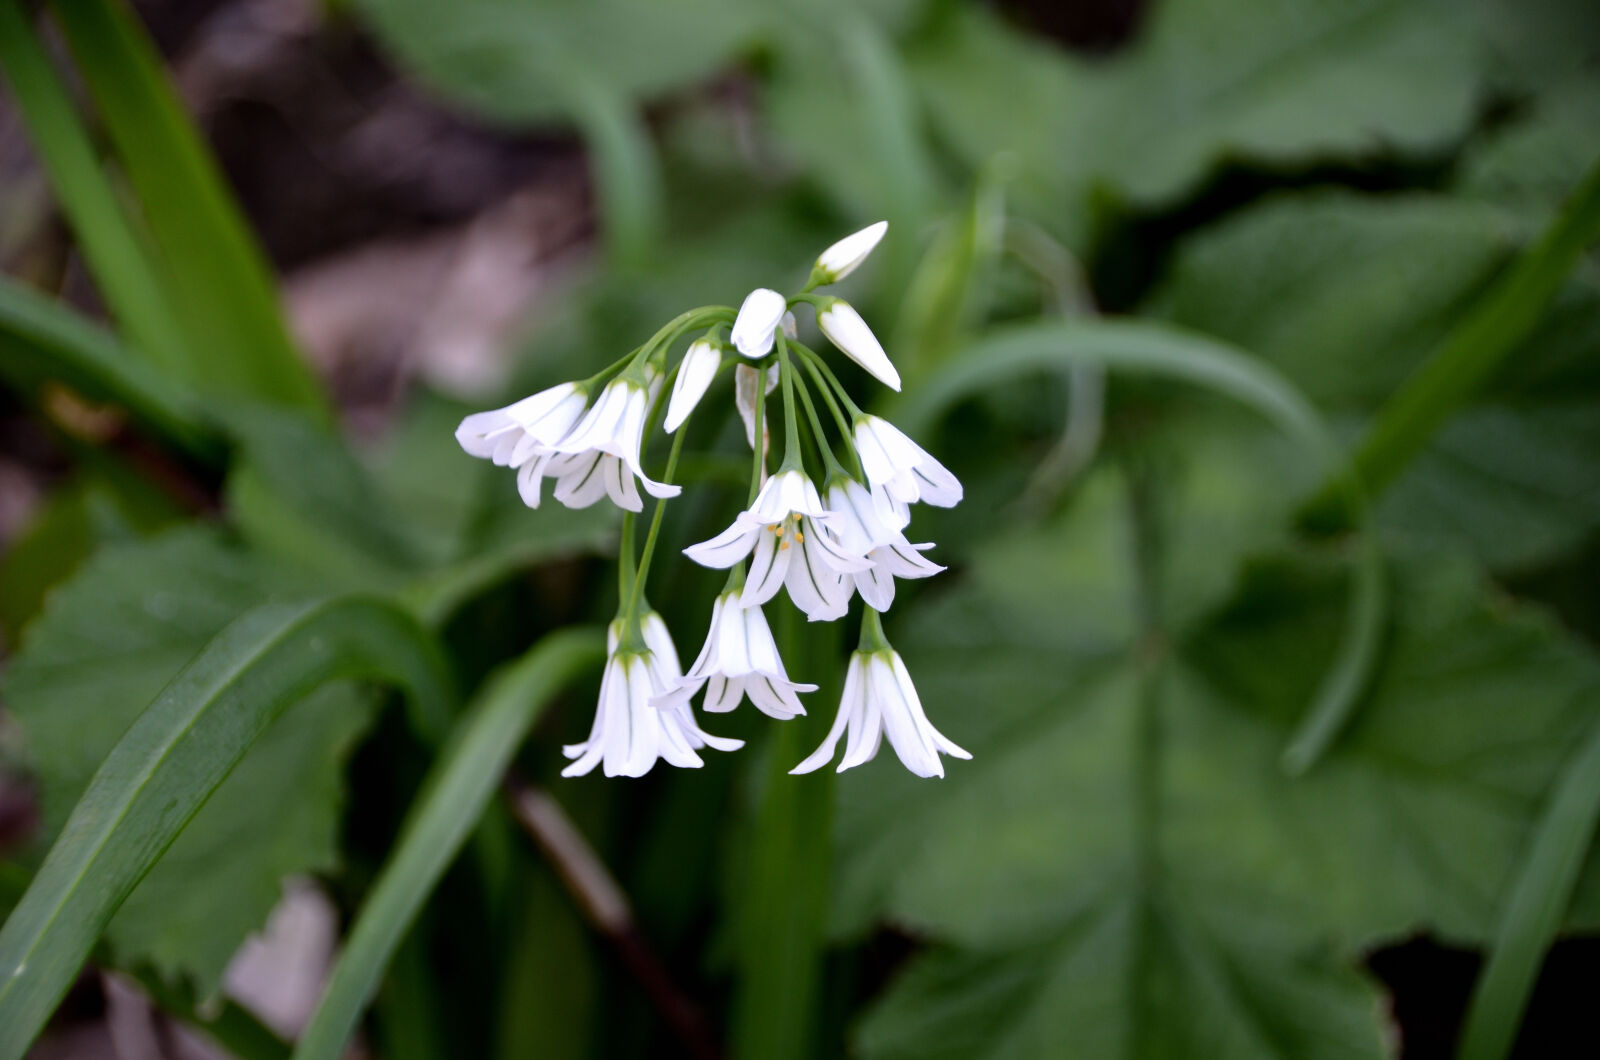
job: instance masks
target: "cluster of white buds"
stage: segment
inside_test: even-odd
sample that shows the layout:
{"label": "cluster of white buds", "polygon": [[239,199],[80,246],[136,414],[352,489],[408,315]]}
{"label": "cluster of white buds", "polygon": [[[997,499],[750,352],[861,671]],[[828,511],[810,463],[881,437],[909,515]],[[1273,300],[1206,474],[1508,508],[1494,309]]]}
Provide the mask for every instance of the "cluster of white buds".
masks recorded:
{"label": "cluster of white buds", "polygon": [[[785,720],[805,713],[798,696],[817,687],[790,680],[762,610],[782,589],[811,622],[842,619],[857,593],[863,600],[860,641],[849,663],[837,719],[822,746],[791,771],[807,773],[832,760],[840,738],[847,738],[840,771],[872,759],[885,736],[905,766],[920,776],[944,776],[940,754],[971,757],[929,723],[904,663],[885,638],[879,615],[893,604],[896,579],[925,578],[945,569],[922,556],[932,544],[912,544],[905,535],[913,503],[950,507],[962,500],[962,485],[944,466],[888,421],[861,411],[822,357],[799,342],[792,309],[812,305],[819,329],[835,347],[888,387],[900,390],[900,376],[862,316],[843,300],[812,292],[850,275],[870,254],[888,227],[881,221],[834,244],[817,259],[806,287],[790,298],[764,287],[750,293],[739,308],[710,305],[681,314],[644,344],[589,380],[561,384],[501,409],[469,415],[455,433],[465,452],[516,469],[519,492],[529,507],[539,506],[544,477],[554,478],[556,501],[581,509],[606,496],[625,511],[619,575],[619,612],[611,627],[598,709],[588,740],[567,747],[569,777],[602,766],[606,775],[641,776],[660,758],[675,766],[699,767],[699,749],[735,750],[742,742],[713,736],[700,729],[689,703],[703,688],[705,712],[731,712],[745,696],[769,717]],[[684,550],[696,563],[730,572],[713,604],[710,631],[699,656],[685,675],[665,623],[642,596],[666,500],[682,492],[672,481],[688,420],[724,366],[736,365],[735,398],[753,453],[748,505],[722,533]],[[663,412],[665,432],[676,435],[661,481],[650,479],[640,461],[643,442]],[[766,394],[782,385],[784,444],[778,469],[769,475]],[[634,556],[634,514],[643,510],[638,485],[658,500],[641,556]],[[705,328],[669,372],[668,354],[680,336]],[[830,441],[813,389],[835,427]]]}

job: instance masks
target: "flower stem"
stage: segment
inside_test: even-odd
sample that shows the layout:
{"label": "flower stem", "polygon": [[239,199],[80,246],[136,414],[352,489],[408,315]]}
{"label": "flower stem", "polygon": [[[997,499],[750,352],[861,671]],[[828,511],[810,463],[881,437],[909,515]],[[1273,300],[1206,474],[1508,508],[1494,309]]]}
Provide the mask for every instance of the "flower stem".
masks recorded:
{"label": "flower stem", "polygon": [[766,392],[766,367],[764,363],[756,366],[756,375],[752,432],[753,466],[746,507],[752,507],[762,485],[766,466],[766,456],[764,412]]}
{"label": "flower stem", "polygon": [[808,348],[796,343],[797,347],[810,363],[824,375],[832,389],[850,412],[853,417],[859,417],[865,414],[853,401],[848,392],[840,382],[822,357]]}
{"label": "flower stem", "polygon": [[844,476],[849,474],[836,457],[825,437],[823,427],[804,380],[796,374],[796,390],[806,411],[825,470],[824,480],[830,479],[836,476]]}
{"label": "flower stem", "polygon": [[870,653],[893,650],[886,638],[882,628],[880,615],[878,611],[869,606],[862,609],[863,613],[857,651],[863,653]]}
{"label": "flower stem", "polygon": [[[642,589],[647,577],[667,502],[667,498],[657,498],[637,574],[633,581],[626,611],[630,630],[638,620],[637,609],[642,596]],[[680,431],[675,435],[663,479],[664,483],[671,484],[686,431]]]}
{"label": "flower stem", "polygon": [[[844,447],[849,456],[859,481],[866,483],[866,477],[857,452],[854,445],[851,427],[829,385],[813,361],[816,355],[807,348],[796,343],[801,361],[812,376],[840,432]],[[821,431],[820,425],[817,430],[820,437]]]}
{"label": "flower stem", "polygon": [[[802,454],[799,441],[798,421],[794,393],[794,370],[789,359],[786,339],[780,330],[776,336],[776,341],[784,403],[786,436],[784,457],[780,470],[803,470]],[[764,380],[758,378],[758,390],[763,387]]]}

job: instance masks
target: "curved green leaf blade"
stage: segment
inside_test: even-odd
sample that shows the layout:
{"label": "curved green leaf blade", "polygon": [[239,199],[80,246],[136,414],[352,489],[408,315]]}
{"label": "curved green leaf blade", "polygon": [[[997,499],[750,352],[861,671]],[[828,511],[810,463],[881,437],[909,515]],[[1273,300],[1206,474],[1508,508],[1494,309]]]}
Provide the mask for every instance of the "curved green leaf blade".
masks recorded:
{"label": "curved green leaf blade", "polygon": [[1321,757],[1350,718],[1376,660],[1386,611],[1383,559],[1374,535],[1367,531],[1366,506],[1359,485],[1344,472],[1341,451],[1316,409],[1278,372],[1244,353],[1209,339],[1159,325],[1111,321],[1059,321],[998,330],[968,347],[955,363],[935,377],[906,405],[903,418],[914,433],[962,398],[1000,381],[1030,373],[1097,363],[1110,369],[1152,373],[1189,382],[1232,398],[1259,411],[1315,454],[1348,496],[1361,528],[1359,557],[1339,651],[1284,751],[1284,765],[1292,774],[1305,771]]}
{"label": "curved green leaf blade", "polygon": [[1534,836],[1526,861],[1511,891],[1490,958],[1474,990],[1457,1055],[1460,1060],[1499,1060],[1508,1056],[1544,957],[1558,931],[1600,820],[1600,731],[1597,727],[1567,767]]}
{"label": "curved green leaf blade", "polygon": [[80,120],[17,0],[0,1],[0,68],[10,82],[36,148],[51,177],[53,191],[72,228],[101,293],[139,351],[163,366],[181,365],[187,356],[183,334],[148,254],[124,214]]}
{"label": "curved green leaf blade", "polygon": [[446,710],[450,692],[435,645],[410,617],[387,603],[363,597],[323,602],[263,605],[236,619],[172,680],[135,722],[97,772],[23,898],[0,931],[0,1059],[19,1060],[68,988],[111,916],[270,723],[291,704],[330,680],[378,677],[396,682],[431,710]]}
{"label": "curved green leaf blade", "polygon": [[294,1053],[298,1060],[336,1060],[379,983],[383,971],[422,906],[482,814],[518,746],[547,703],[578,674],[602,658],[603,638],[597,630],[571,630],[551,635],[495,676],[457,727],[454,739],[435,765],[402,834],[353,927],[316,1010]]}
{"label": "curved green leaf blade", "polygon": [[287,404],[320,414],[327,408],[320,386],[292,343],[279,307],[273,276],[213,161],[179,101],[152,43],[124,0],[99,0],[93,3],[62,3],[51,5],[139,201],[174,290],[183,292],[175,307],[190,337],[186,379],[207,390]]}

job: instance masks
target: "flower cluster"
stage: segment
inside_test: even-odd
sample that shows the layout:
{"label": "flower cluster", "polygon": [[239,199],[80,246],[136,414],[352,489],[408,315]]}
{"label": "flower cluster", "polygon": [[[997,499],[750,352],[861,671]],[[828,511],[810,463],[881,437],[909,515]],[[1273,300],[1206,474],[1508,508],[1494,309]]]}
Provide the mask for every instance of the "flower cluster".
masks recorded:
{"label": "flower cluster", "polygon": [[[790,679],[762,609],[782,591],[811,622],[842,619],[856,594],[863,600],[860,641],[850,659],[837,718],[823,745],[791,771],[807,773],[832,760],[841,737],[847,741],[839,771],[872,759],[885,736],[905,766],[920,776],[944,776],[940,754],[971,757],[929,723],[903,661],[885,639],[879,615],[894,603],[896,579],[925,578],[944,570],[905,536],[914,503],[950,507],[962,500],[962,485],[943,465],[892,424],[859,408],[822,357],[798,341],[793,308],[810,304],[822,335],[875,378],[898,391],[900,376],[862,316],[843,300],[814,292],[851,274],[869,255],[888,228],[882,221],[835,243],[817,259],[805,288],[791,297],[763,287],[750,293],[739,308],[712,305],[681,314],[640,347],[588,380],[564,383],[499,409],[466,416],[455,435],[467,453],[516,470],[519,493],[529,507],[540,505],[544,478],[554,479],[553,497],[568,507],[583,509],[606,497],[624,510],[617,618],[611,623],[598,709],[587,741],[566,747],[569,777],[602,767],[606,775],[643,776],[660,758],[675,766],[699,767],[701,749],[734,750],[743,744],[702,731],[689,704],[703,690],[703,711],[730,712],[745,698],[770,717],[784,721],[805,713],[798,696],[817,687]],[[748,504],[724,531],[683,551],[698,564],[730,572],[713,604],[709,635],[691,668],[683,671],[666,624],[642,596],[666,500],[682,492],[672,481],[687,423],[720,372],[735,367],[735,400],[753,453]],[[641,459],[645,439],[664,412],[665,433],[676,434],[661,482],[648,477]],[[778,468],[770,473],[766,397],[781,384],[784,443]],[[640,487],[658,500],[642,553],[635,559],[634,514],[643,511]],[[679,337],[704,330],[670,369],[669,354]],[[818,406],[833,420],[831,438]]]}

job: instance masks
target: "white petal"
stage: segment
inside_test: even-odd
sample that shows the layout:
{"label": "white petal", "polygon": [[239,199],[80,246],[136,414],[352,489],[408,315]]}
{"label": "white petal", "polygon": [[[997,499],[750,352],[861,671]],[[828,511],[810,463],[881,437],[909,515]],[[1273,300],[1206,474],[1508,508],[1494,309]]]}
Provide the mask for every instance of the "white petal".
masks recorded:
{"label": "white petal", "polygon": [[716,344],[700,340],[691,344],[680,365],[669,403],[664,425],[666,433],[674,433],[697,405],[714,378],[721,363],[721,354]]}
{"label": "white petal", "polygon": [[930,577],[947,569],[924,558],[918,550],[921,546],[912,546],[902,540],[899,544],[881,547],[870,553],[869,557],[877,567],[896,577],[909,579]]}
{"label": "white petal", "polygon": [[587,508],[606,495],[605,477],[601,465],[606,456],[597,450],[567,458],[559,464],[551,464],[559,477],[554,493],[555,498],[565,506],[575,509]]}
{"label": "white petal", "polygon": [[592,449],[601,449],[613,444],[618,430],[628,409],[630,395],[637,390],[633,385],[619,380],[607,385],[599,398],[568,435],[549,447],[557,452],[576,454]]}
{"label": "white petal", "polygon": [[817,316],[819,327],[835,346],[881,382],[898,392],[901,388],[900,377],[880,343],[857,311],[847,303],[833,298]]}
{"label": "white petal", "polygon": [[755,541],[751,566],[740,599],[741,606],[748,607],[763,605],[774,596],[783,585],[790,561],[792,549],[780,547],[782,543],[779,536],[773,528],[762,528]]}
{"label": "white petal", "polygon": [[853,575],[854,588],[858,591],[864,602],[879,612],[887,612],[892,606],[895,594],[894,578],[890,572],[877,565],[870,570]]}
{"label": "white petal", "polygon": [[619,508],[636,513],[642,511],[643,506],[633,476],[618,457],[608,454],[601,457],[601,467],[606,493]]}
{"label": "white petal", "polygon": [[757,359],[767,354],[773,346],[775,333],[787,308],[787,302],[783,295],[770,289],[758,288],[748,295],[742,304],[730,333],[732,344],[746,358]]}
{"label": "white petal", "polygon": [[[735,389],[736,405],[744,425],[748,444],[754,449],[754,414],[756,398],[756,381],[760,370],[747,364],[738,364],[735,369]],[[770,394],[779,382],[778,366],[774,363],[766,372],[765,394]],[[770,417],[764,414],[763,419],[764,448],[770,448]]]}
{"label": "white petal", "polygon": [[760,607],[747,609],[736,605],[724,609],[721,614],[721,621],[716,632],[718,669],[725,674],[740,675],[748,673],[752,670],[750,645],[747,634],[748,621],[745,616],[753,611],[758,618],[761,614]]}
{"label": "white petal", "polygon": [[745,693],[759,710],[777,720],[786,720],[806,713],[795,693],[797,687],[787,682],[779,682],[764,674],[755,674],[743,680]]}
{"label": "white petal", "polygon": [[835,536],[831,528],[820,525],[816,520],[808,518],[803,520],[805,545],[812,553],[816,561],[841,574],[853,573],[870,569],[873,563],[862,555],[850,553]]}
{"label": "white petal", "polygon": [[845,583],[843,573],[835,570],[826,562],[825,555],[812,539],[822,535],[808,528],[804,542],[796,542],[789,549],[791,555],[785,581],[791,600],[812,621],[830,621],[842,616],[847,609],[851,587]]}
{"label": "white petal", "polygon": [[864,655],[853,653],[849,662],[839,709],[831,729],[818,749],[790,771],[791,774],[801,774],[813,771],[831,760],[840,739],[848,728],[862,713],[865,700],[865,690],[862,676]]}
{"label": "white petal", "polygon": [[883,237],[888,227],[888,221],[879,221],[838,241],[824,251],[817,260],[816,269],[825,274],[822,283],[834,283],[846,277],[858,267],[872,251]]}
{"label": "white petal", "polygon": [[518,471],[517,482],[519,493],[523,501],[528,507],[537,509],[541,503],[542,482],[553,460],[553,455],[546,453],[533,460],[523,464]]}
{"label": "white petal", "polygon": [[726,713],[735,709],[743,697],[745,679],[741,677],[729,677],[718,673],[709,680],[703,706],[704,711],[715,713]]}
{"label": "white petal", "polygon": [[729,527],[715,537],[683,549],[684,554],[700,565],[716,569],[726,569],[733,566],[749,554],[765,527],[754,521],[743,518],[741,513]]}

